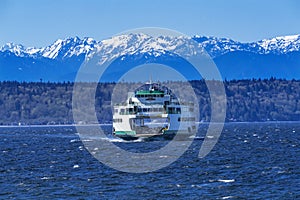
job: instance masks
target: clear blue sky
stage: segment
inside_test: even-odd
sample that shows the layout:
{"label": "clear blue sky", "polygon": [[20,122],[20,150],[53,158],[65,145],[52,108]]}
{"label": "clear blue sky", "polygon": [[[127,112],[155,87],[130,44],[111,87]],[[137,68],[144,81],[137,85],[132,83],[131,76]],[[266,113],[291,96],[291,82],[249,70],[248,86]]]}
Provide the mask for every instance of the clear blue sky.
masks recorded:
{"label": "clear blue sky", "polygon": [[300,1],[296,0],[80,0],[0,0],[0,47],[8,42],[12,42],[23,45],[40,47],[52,44],[55,40],[73,36],[86,37],[92,37],[97,40],[101,40],[121,32],[131,29],[143,27],[160,27],[173,29],[191,36],[196,35],[227,37],[243,42],[252,41],[283,35],[300,34]]}

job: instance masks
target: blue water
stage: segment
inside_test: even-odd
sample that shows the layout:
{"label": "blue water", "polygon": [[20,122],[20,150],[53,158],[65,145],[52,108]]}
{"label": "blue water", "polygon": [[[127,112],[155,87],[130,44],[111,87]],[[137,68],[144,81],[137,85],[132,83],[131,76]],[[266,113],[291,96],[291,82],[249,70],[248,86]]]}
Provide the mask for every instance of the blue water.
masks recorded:
{"label": "blue water", "polygon": [[[0,128],[0,199],[134,199],[280,199],[300,199],[300,123],[231,123],[225,125],[223,132],[217,144],[209,155],[201,159],[197,157],[202,141],[196,139],[183,156],[175,162],[167,167],[154,172],[142,174],[135,174],[120,172],[110,168],[101,163],[88,152],[79,138],[74,127],[30,127]],[[132,149],[144,151],[151,150],[158,146],[163,146],[169,141],[154,141],[122,142],[118,141],[117,145],[125,149]],[[199,135],[204,134],[206,125],[201,125]]]}

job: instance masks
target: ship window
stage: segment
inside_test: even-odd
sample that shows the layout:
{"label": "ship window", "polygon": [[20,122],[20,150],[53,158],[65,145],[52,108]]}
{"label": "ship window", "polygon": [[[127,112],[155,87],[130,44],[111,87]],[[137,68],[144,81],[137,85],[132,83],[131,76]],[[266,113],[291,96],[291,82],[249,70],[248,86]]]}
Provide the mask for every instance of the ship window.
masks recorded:
{"label": "ship window", "polygon": [[178,118],[178,121],[186,122],[191,121],[195,121],[195,117],[181,117],[183,118]]}
{"label": "ship window", "polygon": [[133,108],[126,108],[126,114],[132,114],[133,112]]}
{"label": "ship window", "polygon": [[172,114],[177,114],[175,112],[175,108],[174,107],[170,107],[169,109],[169,113]]}
{"label": "ship window", "polygon": [[114,113],[118,113],[118,109],[114,109]]}
{"label": "ship window", "polygon": [[181,112],[181,108],[169,107],[168,108],[168,113],[171,114],[180,114]]}
{"label": "ship window", "polygon": [[129,114],[133,114],[134,109],[133,108],[129,108]]}
{"label": "ship window", "polygon": [[121,118],[117,118],[112,120],[114,121],[112,122],[117,123],[122,123],[122,119]]}
{"label": "ship window", "polygon": [[172,112],[173,108],[172,107],[168,107],[168,113],[170,114],[174,114]]}
{"label": "ship window", "polygon": [[125,109],[120,109],[120,115],[124,115],[125,113]]}
{"label": "ship window", "polygon": [[143,108],[143,112],[147,112],[147,108]]}

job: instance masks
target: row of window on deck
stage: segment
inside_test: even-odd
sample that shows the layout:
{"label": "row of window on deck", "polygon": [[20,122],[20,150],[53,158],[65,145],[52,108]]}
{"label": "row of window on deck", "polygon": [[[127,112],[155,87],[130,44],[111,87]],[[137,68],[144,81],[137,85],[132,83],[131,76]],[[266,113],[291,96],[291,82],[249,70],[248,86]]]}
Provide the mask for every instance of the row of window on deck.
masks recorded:
{"label": "row of window on deck", "polygon": [[162,107],[156,107],[152,108],[135,108],[137,109],[131,108],[127,108],[125,109],[121,108],[120,110],[116,109],[113,111],[116,113],[120,112],[119,113],[120,115],[135,114],[140,113],[144,113],[155,112],[171,114],[180,114],[181,112],[181,108],[179,107],[168,107],[166,110]]}
{"label": "row of window on deck", "polygon": [[160,97],[164,97],[164,94],[136,94],[136,97],[139,98],[151,98]]}
{"label": "row of window on deck", "polygon": [[[195,121],[195,117],[180,117],[179,116],[178,121],[186,122],[191,121]],[[122,119],[121,118],[117,118],[112,120],[114,121],[112,122],[117,123],[122,123]]]}

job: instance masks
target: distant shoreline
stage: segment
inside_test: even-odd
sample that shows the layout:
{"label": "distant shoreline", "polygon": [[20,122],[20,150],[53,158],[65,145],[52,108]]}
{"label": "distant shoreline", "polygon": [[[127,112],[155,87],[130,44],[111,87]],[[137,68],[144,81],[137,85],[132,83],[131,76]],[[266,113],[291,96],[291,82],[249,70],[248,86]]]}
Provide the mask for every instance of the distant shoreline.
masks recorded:
{"label": "distant shoreline", "polygon": [[[72,106],[73,83],[40,83],[0,82],[0,87],[1,91],[0,98],[0,125],[8,126],[13,125],[17,126],[22,125],[45,125],[49,124],[54,125],[72,125],[81,121],[74,121],[73,116],[75,109],[77,114],[85,115],[87,111],[96,113],[97,119],[87,118],[82,119],[82,124],[87,123],[111,123],[112,117],[112,98],[114,91],[115,83],[99,83],[95,95],[95,107],[83,104],[79,111]],[[240,80],[224,81],[227,105],[226,108],[226,122],[252,122],[283,121],[299,121],[300,117],[300,80],[293,80],[289,81],[282,79],[271,78],[267,79]],[[198,101],[199,113],[198,121],[209,122],[211,119],[212,112],[210,95],[207,86],[203,80],[196,80],[190,82]],[[86,83],[81,93],[81,101],[84,102],[90,98],[91,85]],[[184,86],[179,82],[172,82],[172,87],[177,88],[182,91],[182,95],[189,95],[185,90]],[[128,91],[132,91],[138,86],[134,84],[128,84]],[[126,93],[123,97],[126,98]]]}
{"label": "distant shoreline", "polygon": [[[66,127],[87,126],[85,127],[94,126],[112,126],[112,124],[64,124],[60,125],[19,125],[0,125],[0,128],[20,128],[41,127]],[[264,121],[250,122],[252,121],[244,122],[224,122],[224,124],[261,124],[267,123],[271,124],[282,123],[299,123],[300,125],[300,120],[298,121]],[[211,123],[209,122],[195,122],[198,124],[205,124],[207,125]],[[216,124],[221,124],[219,123],[213,123]]]}
{"label": "distant shoreline", "polygon": [[0,125],[0,128],[11,128],[9,127],[13,128],[13,127],[17,128],[21,128],[36,127],[67,127],[84,126],[109,126],[113,124],[60,124],[62,125],[56,124],[58,125]]}

